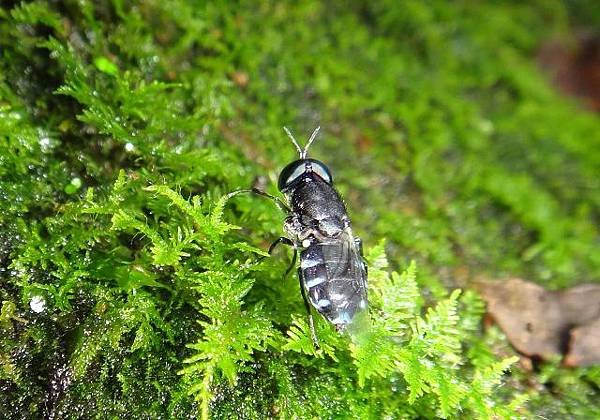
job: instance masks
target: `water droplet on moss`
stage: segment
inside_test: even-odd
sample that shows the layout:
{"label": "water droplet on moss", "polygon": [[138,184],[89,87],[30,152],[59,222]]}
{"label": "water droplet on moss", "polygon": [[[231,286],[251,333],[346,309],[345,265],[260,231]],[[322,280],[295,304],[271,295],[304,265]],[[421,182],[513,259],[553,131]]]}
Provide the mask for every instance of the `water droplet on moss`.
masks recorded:
{"label": "water droplet on moss", "polygon": [[82,180],[78,177],[74,177],[71,181],[66,187],[65,185],[64,191],[68,194],[74,194],[81,188],[82,184]]}
{"label": "water droplet on moss", "polygon": [[42,296],[35,296],[31,299],[30,303],[30,307],[32,311],[36,313],[40,313],[44,311],[46,306],[46,302]]}
{"label": "water droplet on moss", "polygon": [[21,120],[22,118],[22,114],[18,112],[10,112],[8,116],[15,120]]}
{"label": "water droplet on moss", "polygon": [[50,141],[49,137],[45,136],[42,136],[39,141],[42,151],[45,152],[50,148]]}

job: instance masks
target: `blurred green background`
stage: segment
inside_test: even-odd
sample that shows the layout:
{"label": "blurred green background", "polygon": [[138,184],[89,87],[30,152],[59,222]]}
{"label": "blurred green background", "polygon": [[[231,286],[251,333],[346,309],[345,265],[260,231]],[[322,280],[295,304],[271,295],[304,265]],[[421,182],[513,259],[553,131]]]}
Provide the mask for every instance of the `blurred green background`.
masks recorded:
{"label": "blurred green background", "polygon": [[[414,259],[425,305],[441,300],[454,288],[470,289],[473,280],[523,277],[553,290],[600,279],[600,121],[591,101],[566,95],[557,74],[578,54],[582,38],[595,36],[600,28],[600,7],[596,1],[497,2],[343,1],[320,2],[74,1],[4,2],[0,14],[0,295],[2,306],[0,346],[0,412],[4,417],[59,418],[129,416],[150,418],[195,416],[198,408],[189,385],[178,372],[191,352],[185,345],[204,336],[197,319],[211,319],[197,297],[211,295],[191,273],[220,269],[233,261],[256,261],[252,246],[263,249],[281,233],[282,214],[270,202],[241,196],[225,208],[224,220],[244,228],[229,232],[207,222],[213,232],[199,239],[190,234],[199,226],[174,215],[177,205],[143,188],[153,184],[167,185],[185,199],[199,195],[205,212],[213,211],[220,195],[257,184],[275,194],[278,173],[296,154],[281,128],[285,124],[302,140],[319,124],[323,131],[310,153],[330,166],[358,234],[368,250],[384,239],[392,269],[402,270]],[[355,388],[348,365],[292,359],[257,344],[253,349],[264,356],[235,359],[247,374],[233,389],[218,380],[211,410],[216,417],[288,416],[275,402],[282,388],[272,382],[280,370],[301,365],[299,391],[312,374],[324,383],[320,389],[290,397],[304,416],[342,417],[355,411],[368,397],[317,405],[321,396]],[[559,418],[598,414],[599,368],[563,369],[551,361],[529,372],[516,367],[502,394],[527,393],[531,399],[520,414]],[[256,312],[284,332],[290,324],[290,313],[303,313],[296,282],[279,280],[288,260],[283,253],[253,274],[258,279],[249,292],[240,285],[239,303],[274,302]],[[431,416],[427,399],[411,408],[399,390],[396,407],[390,417]],[[500,358],[512,354],[502,335],[494,329],[482,339]],[[43,297],[46,308],[39,316],[29,306],[34,295]],[[383,386],[380,381],[370,390],[373,404]],[[264,358],[280,360],[280,366],[265,368]]]}

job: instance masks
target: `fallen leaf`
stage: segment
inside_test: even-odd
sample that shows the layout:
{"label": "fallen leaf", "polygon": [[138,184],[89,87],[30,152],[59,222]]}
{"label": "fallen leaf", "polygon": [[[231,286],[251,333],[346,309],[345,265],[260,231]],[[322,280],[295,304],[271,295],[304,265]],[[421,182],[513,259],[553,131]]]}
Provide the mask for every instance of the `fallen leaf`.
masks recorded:
{"label": "fallen leaf", "polygon": [[600,112],[600,35],[596,33],[581,33],[574,36],[575,42],[562,40],[551,40],[542,45],[537,55],[537,60],[540,66],[553,80],[555,85],[564,93],[578,97],[588,106],[596,112]]}
{"label": "fallen leaf", "polygon": [[504,281],[477,283],[477,288],[486,302],[488,314],[502,329],[511,343],[519,352],[530,357],[538,357],[545,360],[568,353],[564,363],[574,367],[600,362],[600,285],[582,285],[562,291],[549,291],[537,284],[516,278]]}
{"label": "fallen leaf", "polygon": [[569,323],[564,321],[555,297],[538,285],[514,278],[504,282],[482,283],[480,291],[488,305],[487,309],[490,315],[505,333],[510,341],[517,350],[528,356],[538,356],[544,358],[550,358],[562,353],[561,348],[564,336],[568,331]]}
{"label": "fallen leaf", "polygon": [[559,303],[563,312],[563,316],[569,320],[574,325],[583,325],[600,317],[600,285],[584,284],[562,291],[552,293],[558,294]]}
{"label": "fallen leaf", "polygon": [[571,332],[571,337],[569,351],[564,360],[565,365],[570,366],[588,366],[596,364],[600,364],[600,318],[592,322],[578,328],[574,328]]}

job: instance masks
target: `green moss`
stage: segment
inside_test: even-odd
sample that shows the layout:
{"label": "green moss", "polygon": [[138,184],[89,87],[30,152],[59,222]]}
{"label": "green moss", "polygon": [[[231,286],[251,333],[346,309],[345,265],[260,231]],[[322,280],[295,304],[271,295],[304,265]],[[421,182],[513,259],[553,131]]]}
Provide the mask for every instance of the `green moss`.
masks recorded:
{"label": "green moss", "polygon": [[[448,293],[476,276],[523,275],[553,289],[599,278],[598,230],[600,142],[598,118],[552,90],[531,59],[542,40],[570,31],[569,11],[559,2],[537,4],[382,2],[214,3],[106,1],[26,2],[0,10],[0,412],[0,417],[183,417],[200,415],[222,417],[397,417],[545,415],[587,416],[597,411],[598,372],[593,369],[566,370],[549,363],[537,374],[514,369],[503,387],[497,387],[513,359],[505,339],[494,329],[480,332],[481,302],[472,292]],[[281,130],[285,123],[301,134],[321,123],[325,132],[311,153],[328,163],[348,204],[355,228],[370,248],[372,328],[352,339],[338,336],[324,321],[317,322],[322,348],[317,352],[311,345],[296,280],[281,278],[288,261],[285,255],[262,260],[267,244],[281,233],[282,213],[268,201],[228,192],[264,181],[273,194],[279,169],[296,154]],[[582,2],[575,14],[592,20],[595,8]],[[46,306],[39,314],[28,307],[34,297]]]}

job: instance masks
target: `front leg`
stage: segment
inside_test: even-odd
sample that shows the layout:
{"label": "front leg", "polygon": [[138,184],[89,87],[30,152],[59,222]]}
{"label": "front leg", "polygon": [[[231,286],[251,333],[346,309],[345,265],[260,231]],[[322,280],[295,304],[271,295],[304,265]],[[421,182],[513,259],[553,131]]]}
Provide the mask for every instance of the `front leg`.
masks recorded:
{"label": "front leg", "polygon": [[248,193],[255,194],[259,196],[267,198],[271,200],[282,210],[287,213],[291,211],[287,204],[281,200],[281,199],[270,194],[260,190],[256,188],[250,189],[241,189],[233,191],[227,194],[227,197],[230,198],[240,194]]}

